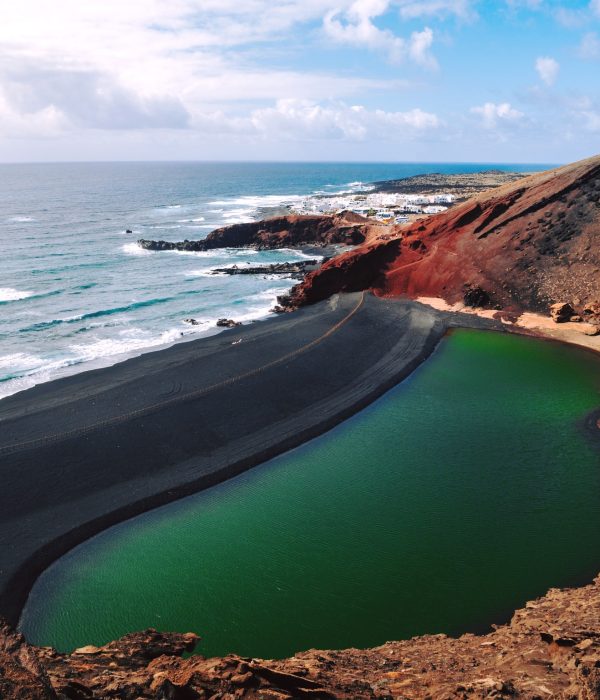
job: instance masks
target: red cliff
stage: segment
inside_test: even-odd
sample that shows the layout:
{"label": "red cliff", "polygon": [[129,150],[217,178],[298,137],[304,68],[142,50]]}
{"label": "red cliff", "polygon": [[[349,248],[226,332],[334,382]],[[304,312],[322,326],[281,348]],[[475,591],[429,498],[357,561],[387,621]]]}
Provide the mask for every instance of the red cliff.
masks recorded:
{"label": "red cliff", "polygon": [[462,301],[476,305],[546,312],[553,301],[570,301],[578,310],[600,299],[600,156],[534,175],[483,193],[448,211],[405,227],[391,226],[387,235],[367,239],[361,246],[328,262],[298,285],[285,303],[292,308],[321,300],[336,292],[370,289],[379,295],[438,296],[451,303]]}

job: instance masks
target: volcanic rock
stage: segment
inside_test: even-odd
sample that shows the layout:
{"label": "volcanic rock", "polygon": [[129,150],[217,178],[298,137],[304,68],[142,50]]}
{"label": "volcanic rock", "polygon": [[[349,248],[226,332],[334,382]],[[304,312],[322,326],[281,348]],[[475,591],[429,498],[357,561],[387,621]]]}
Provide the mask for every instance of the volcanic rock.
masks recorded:
{"label": "volcanic rock", "polygon": [[202,240],[186,240],[178,242],[146,240],[141,238],[137,244],[145,250],[160,251],[175,250],[193,252],[224,248],[251,247],[260,250],[284,248],[291,247],[296,248],[310,245],[323,247],[338,244],[355,245],[364,242],[366,235],[365,230],[369,224],[368,220],[358,216],[344,213],[333,216],[327,215],[317,216],[290,215],[268,219],[262,221],[236,224],[215,230]]}
{"label": "volcanic rock", "polygon": [[569,303],[560,302],[550,305],[550,313],[552,320],[556,323],[560,323],[569,321],[572,317],[574,313],[574,309],[572,307]]}
{"label": "volcanic rock", "polygon": [[371,240],[325,263],[292,291],[288,305],[292,308],[322,300],[337,292],[370,289],[379,296],[398,295],[440,297],[451,304],[463,301],[465,281],[484,290],[502,309],[548,313],[549,307],[556,299],[578,299],[582,308],[598,300],[600,289],[600,155],[571,165],[523,178],[483,193],[447,211],[403,227],[389,227],[392,238],[386,241]]}
{"label": "volcanic rock", "polygon": [[463,296],[463,300],[466,306],[477,308],[484,308],[490,305],[490,297],[488,293],[479,286],[473,286],[475,287],[468,286]]}
{"label": "volcanic rock", "polygon": [[476,698],[522,698],[528,700],[552,698],[591,700],[600,697],[600,576],[591,584],[581,588],[551,591],[517,611],[508,625],[500,626],[485,636],[466,634],[456,639],[440,634],[387,643],[373,649],[330,651],[307,650],[287,659],[266,661],[231,655],[222,658],[180,657],[196,647],[200,638],[194,634],[163,634],[152,629],[126,636],[102,647],[86,647],[70,654],[61,654],[50,648],[35,648],[5,625],[0,625],[0,697],[4,700],[78,700],[97,699],[168,700],[210,698],[214,700],[306,698],[352,700]]}
{"label": "volcanic rock", "polygon": [[220,268],[214,268],[211,273],[214,274],[239,275],[268,275],[273,274],[286,276],[298,279],[303,279],[307,272],[314,269],[319,263],[317,259],[297,262],[287,262],[253,266],[245,266],[241,267],[234,265],[230,267]]}
{"label": "volcanic rock", "polygon": [[241,322],[238,322],[231,319],[222,318],[217,320],[216,325],[216,326],[220,327],[224,327],[231,328],[241,325],[242,325]]}

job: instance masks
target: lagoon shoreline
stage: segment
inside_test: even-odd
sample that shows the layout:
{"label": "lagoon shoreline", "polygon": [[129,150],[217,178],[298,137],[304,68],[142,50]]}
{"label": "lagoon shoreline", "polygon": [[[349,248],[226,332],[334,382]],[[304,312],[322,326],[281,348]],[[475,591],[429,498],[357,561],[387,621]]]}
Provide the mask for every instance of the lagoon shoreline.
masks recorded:
{"label": "lagoon shoreline", "polygon": [[49,565],[72,548],[106,528],[161,505],[215,485],[319,435],[365,407],[403,379],[431,354],[444,334],[452,327],[504,330],[500,321],[435,310],[408,300],[378,298],[368,293],[344,294],[302,310],[134,358],[113,366],[58,379],[0,401],[0,476],[5,484],[0,499],[2,518],[0,557],[0,614],[15,626],[34,582]]}

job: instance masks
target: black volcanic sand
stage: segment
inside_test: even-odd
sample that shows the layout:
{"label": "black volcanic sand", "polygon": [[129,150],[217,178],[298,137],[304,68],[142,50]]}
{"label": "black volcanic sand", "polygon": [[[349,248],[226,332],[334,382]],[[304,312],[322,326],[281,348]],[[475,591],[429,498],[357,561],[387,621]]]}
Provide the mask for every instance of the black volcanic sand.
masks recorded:
{"label": "black volcanic sand", "polygon": [[54,560],[80,542],[112,524],[231,477],[322,432],[356,412],[410,373],[432,350],[449,327],[468,325],[481,328],[500,328],[500,324],[480,318],[439,312],[415,302],[379,299],[358,293],[338,296],[314,306],[207,338],[183,343],[112,366],[53,381],[0,401],[0,613],[15,625],[34,579]]}

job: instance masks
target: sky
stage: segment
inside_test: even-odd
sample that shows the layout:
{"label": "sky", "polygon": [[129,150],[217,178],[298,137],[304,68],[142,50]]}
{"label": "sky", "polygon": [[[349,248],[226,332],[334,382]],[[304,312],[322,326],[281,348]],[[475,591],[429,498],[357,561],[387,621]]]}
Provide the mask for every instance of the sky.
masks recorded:
{"label": "sky", "polygon": [[130,160],[454,161],[554,163],[570,162],[600,152],[600,0],[223,0],[0,0],[0,162]]}

